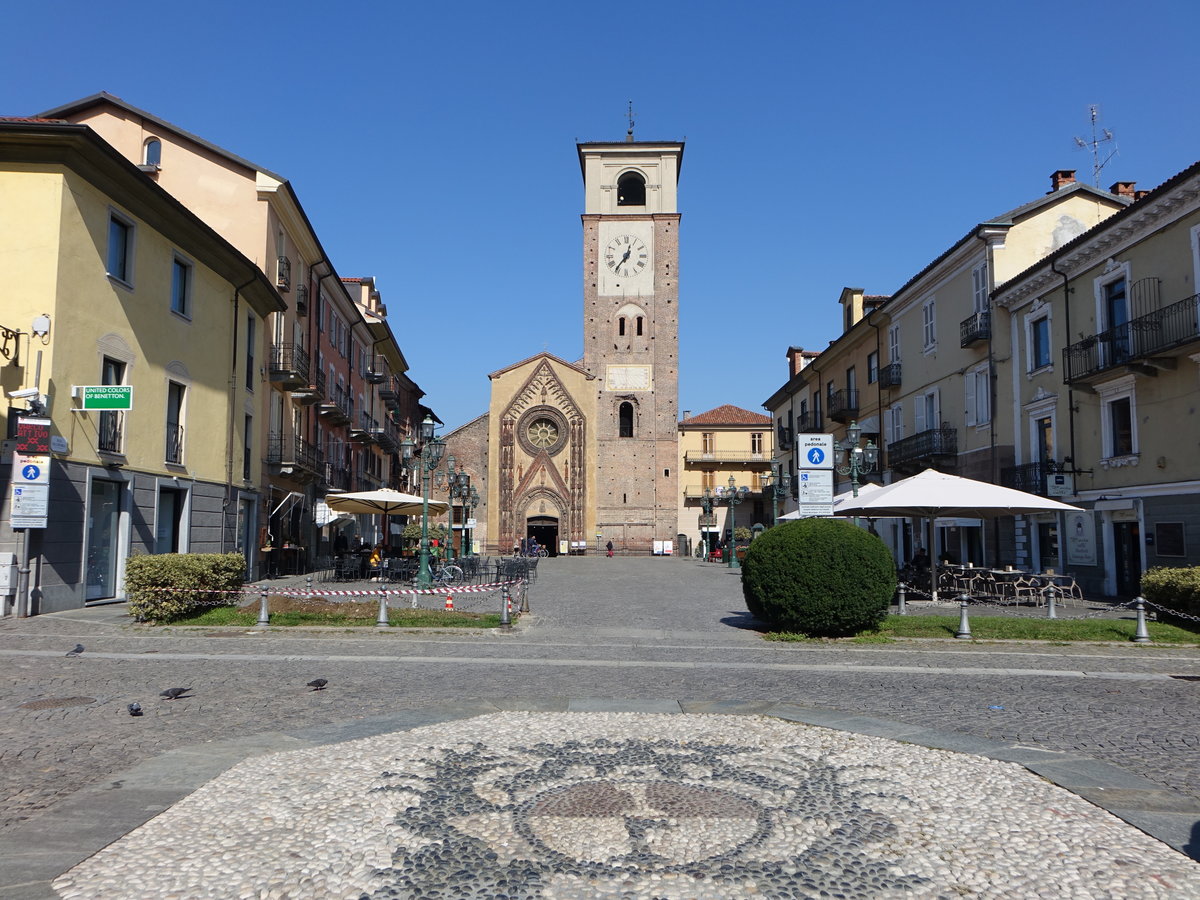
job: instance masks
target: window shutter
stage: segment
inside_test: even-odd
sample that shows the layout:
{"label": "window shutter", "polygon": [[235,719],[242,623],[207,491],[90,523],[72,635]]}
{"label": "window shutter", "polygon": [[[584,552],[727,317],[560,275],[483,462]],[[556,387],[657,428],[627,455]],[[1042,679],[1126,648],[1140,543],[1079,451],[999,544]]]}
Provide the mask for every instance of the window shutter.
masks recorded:
{"label": "window shutter", "polygon": [[941,413],[940,396],[940,388],[936,388],[929,393],[932,398],[932,411],[933,421],[927,424],[927,428],[934,429],[940,428],[942,419]]}
{"label": "window shutter", "polygon": [[976,390],[977,374],[973,372],[969,372],[964,374],[965,425],[969,426],[976,425]]}
{"label": "window shutter", "polygon": [[914,414],[914,418],[915,434],[919,434],[926,430],[925,413],[927,404],[925,397],[918,397],[915,405]]}

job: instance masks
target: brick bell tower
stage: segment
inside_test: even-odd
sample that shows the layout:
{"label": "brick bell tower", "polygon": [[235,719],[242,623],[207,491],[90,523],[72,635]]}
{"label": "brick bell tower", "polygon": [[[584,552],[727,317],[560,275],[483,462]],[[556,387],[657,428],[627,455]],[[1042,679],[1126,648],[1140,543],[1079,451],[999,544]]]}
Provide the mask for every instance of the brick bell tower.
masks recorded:
{"label": "brick bell tower", "polygon": [[596,489],[595,494],[596,532],[619,547],[649,553],[653,540],[676,540],[678,497],[678,295],[679,260],[677,188],[684,143],[635,141],[631,127],[626,141],[618,143],[581,143],[577,145],[585,187],[583,226],[584,369],[595,378]]}

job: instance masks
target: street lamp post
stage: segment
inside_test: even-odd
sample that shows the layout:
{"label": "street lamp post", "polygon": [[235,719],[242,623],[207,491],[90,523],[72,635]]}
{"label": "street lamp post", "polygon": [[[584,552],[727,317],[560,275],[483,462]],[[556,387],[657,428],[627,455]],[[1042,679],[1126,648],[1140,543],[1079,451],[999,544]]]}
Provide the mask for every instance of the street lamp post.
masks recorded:
{"label": "street lamp post", "polygon": [[736,530],[735,507],[746,499],[750,488],[746,486],[737,487],[735,476],[730,475],[728,482],[729,487],[725,494],[725,498],[729,505],[729,525],[730,531],[728,567],[732,569],[740,569],[740,563],[737,558],[736,543]]}
{"label": "street lamp post", "polygon": [[[878,464],[879,451],[872,441],[868,440],[865,447],[859,446],[861,430],[856,421],[852,421],[847,430],[847,440],[835,442],[835,457],[844,453],[844,464],[835,467],[840,474],[851,476],[852,497],[857,498],[860,485],[859,476],[875,471]],[[858,527],[858,518],[857,514],[854,518],[854,525]]]}
{"label": "street lamp post", "polygon": [[782,463],[772,463],[772,470],[767,480],[767,486],[771,493],[772,505],[772,527],[778,523],[778,505],[789,493],[791,481],[791,474],[782,471]]}
{"label": "street lamp post", "polygon": [[701,520],[701,531],[702,537],[703,559],[708,560],[710,549],[708,541],[711,526],[715,525],[714,508],[714,496],[710,487],[704,487],[700,500],[703,512],[703,516]]}
{"label": "street lamp post", "polygon": [[[475,508],[479,505],[480,499],[479,495],[474,485],[469,485],[469,491],[465,493],[463,498],[464,518],[464,537],[467,533],[466,528],[466,524],[474,514]],[[473,543],[473,527],[470,531],[470,539],[466,545],[464,556],[471,556]]]}
{"label": "street lamp post", "polygon": [[429,559],[429,512],[430,474],[437,468],[445,451],[445,442],[434,436],[435,423],[431,415],[427,414],[419,427],[420,442],[414,441],[411,436],[401,442],[402,459],[410,468],[420,471],[422,491],[422,521],[418,576],[418,585],[423,588],[429,586],[431,582]]}

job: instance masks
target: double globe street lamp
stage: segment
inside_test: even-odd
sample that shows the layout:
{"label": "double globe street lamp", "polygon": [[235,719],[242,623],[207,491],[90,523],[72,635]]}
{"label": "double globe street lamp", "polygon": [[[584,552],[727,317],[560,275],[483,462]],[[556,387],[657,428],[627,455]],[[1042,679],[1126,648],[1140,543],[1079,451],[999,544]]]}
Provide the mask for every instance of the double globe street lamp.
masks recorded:
{"label": "double globe street lamp", "polygon": [[419,554],[418,585],[423,588],[429,586],[431,582],[428,526],[429,512],[430,473],[436,470],[446,450],[445,442],[435,436],[435,423],[431,415],[427,415],[418,428],[419,442],[408,436],[401,443],[402,460],[411,471],[420,471],[422,491],[422,515],[420,549]]}
{"label": "double globe street lamp", "polygon": [[788,496],[791,485],[791,475],[783,471],[781,463],[772,463],[772,472],[766,476],[764,487],[770,494],[772,502],[772,526],[778,523],[778,504]]}
{"label": "double globe street lamp", "polygon": [[834,442],[835,457],[845,462],[835,467],[839,474],[851,476],[853,497],[857,498],[860,485],[859,476],[876,471],[879,458],[879,450],[872,441],[868,440],[865,447],[859,446],[861,430],[856,421],[852,421],[847,430],[847,440]]}
{"label": "double globe street lamp", "polygon": [[705,488],[704,495],[712,503],[728,502],[729,506],[728,522],[729,526],[729,539],[727,543],[728,567],[732,569],[740,569],[740,563],[737,558],[736,543],[736,532],[735,507],[746,499],[751,489],[747,486],[737,486],[735,477],[730,475],[727,489],[717,489],[715,495],[709,488]]}
{"label": "double globe street lamp", "polygon": [[462,466],[455,472],[456,458],[450,454],[444,476],[441,469],[435,473],[435,483],[440,488],[445,480],[449,501],[447,542],[448,546],[447,559],[453,548],[453,524],[455,500],[460,500],[463,509],[460,548],[460,556],[470,556],[466,537],[467,506],[471,498],[472,488],[469,475]]}

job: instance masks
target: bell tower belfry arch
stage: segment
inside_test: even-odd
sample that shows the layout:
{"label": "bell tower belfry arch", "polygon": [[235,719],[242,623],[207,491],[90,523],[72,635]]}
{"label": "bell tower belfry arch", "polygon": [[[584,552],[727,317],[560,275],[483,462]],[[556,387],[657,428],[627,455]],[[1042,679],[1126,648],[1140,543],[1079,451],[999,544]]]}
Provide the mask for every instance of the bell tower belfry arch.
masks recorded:
{"label": "bell tower belfry arch", "polygon": [[634,141],[631,128],[627,140],[619,143],[579,143],[577,147],[584,181],[583,246],[583,280],[584,370],[594,379],[595,495],[596,531],[632,550],[649,550],[653,540],[674,540],[677,531],[678,483],[678,297],[679,257],[677,187],[684,147],[683,143]]}

